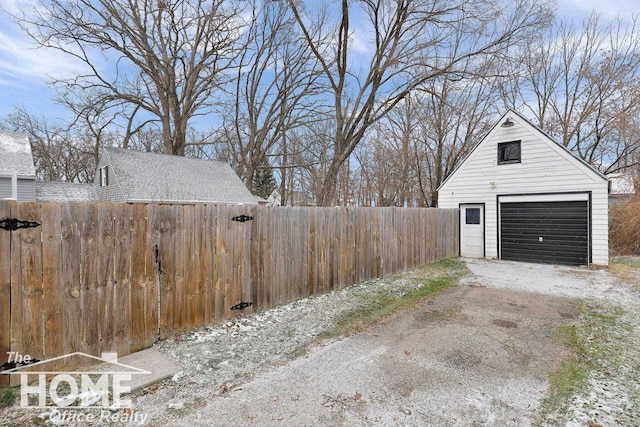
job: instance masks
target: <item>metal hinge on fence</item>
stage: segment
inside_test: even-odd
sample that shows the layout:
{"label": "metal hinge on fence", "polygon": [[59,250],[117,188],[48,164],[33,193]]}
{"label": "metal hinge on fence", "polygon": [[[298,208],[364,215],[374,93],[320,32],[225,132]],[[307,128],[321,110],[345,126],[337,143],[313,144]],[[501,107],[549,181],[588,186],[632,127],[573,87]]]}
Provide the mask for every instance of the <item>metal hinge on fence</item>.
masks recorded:
{"label": "metal hinge on fence", "polygon": [[254,303],[250,302],[245,302],[243,301],[231,307],[231,310],[242,310],[252,305]]}
{"label": "metal hinge on fence", "polygon": [[0,228],[11,231],[14,231],[18,229],[27,228],[31,228],[40,226],[41,224],[37,222],[31,221],[20,220],[15,218],[7,218],[0,221]]}
{"label": "metal hinge on fence", "polygon": [[251,216],[248,216],[243,214],[243,215],[233,217],[232,220],[235,221],[240,222],[244,222],[249,221],[255,219]]}

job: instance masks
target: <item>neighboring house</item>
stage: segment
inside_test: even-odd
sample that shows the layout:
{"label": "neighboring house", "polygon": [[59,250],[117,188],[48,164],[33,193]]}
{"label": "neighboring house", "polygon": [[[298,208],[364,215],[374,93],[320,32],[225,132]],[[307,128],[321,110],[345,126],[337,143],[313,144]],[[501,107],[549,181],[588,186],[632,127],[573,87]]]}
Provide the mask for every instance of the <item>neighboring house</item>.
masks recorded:
{"label": "neighboring house", "polygon": [[634,182],[632,176],[621,173],[613,173],[606,175],[610,182],[609,201],[610,206],[614,206],[624,204],[632,200],[636,194]]}
{"label": "neighboring house", "polygon": [[[292,194],[288,192],[287,202],[286,206],[309,207],[313,207],[317,205],[310,196],[306,193],[302,191],[296,191],[294,190]],[[283,206],[282,196],[280,192],[276,187],[266,199],[259,198],[259,204],[270,207]],[[293,199],[293,202],[290,201]]]}
{"label": "neighboring house", "polygon": [[517,112],[509,110],[493,127],[478,145],[439,188],[439,208],[460,208],[460,254],[465,257],[492,258],[530,262],[576,265],[608,265],[608,180],[603,174],[577,157]]}
{"label": "neighboring house", "polygon": [[9,199],[21,201],[36,201],[36,176],[30,142],[28,137],[22,134],[0,131],[0,199]]}
{"label": "neighboring house", "polygon": [[274,189],[266,199],[262,198],[259,198],[259,204],[265,206],[272,207],[281,206],[281,197],[280,193],[278,189]]}
{"label": "neighboring house", "polygon": [[61,182],[36,182],[36,173],[29,140],[27,135],[0,131],[0,198],[21,201],[56,202],[101,202],[154,203],[212,203],[235,204],[257,204],[257,198],[253,196],[230,166],[224,162],[202,160],[122,149],[106,148],[101,151],[99,163],[93,184],[84,184]]}
{"label": "neighboring house", "polygon": [[95,190],[99,201],[138,203],[213,203],[236,204],[257,204],[257,198],[251,194],[242,181],[228,164],[222,162],[187,158],[178,156],[148,153],[125,149],[106,148],[102,150],[94,181]]}

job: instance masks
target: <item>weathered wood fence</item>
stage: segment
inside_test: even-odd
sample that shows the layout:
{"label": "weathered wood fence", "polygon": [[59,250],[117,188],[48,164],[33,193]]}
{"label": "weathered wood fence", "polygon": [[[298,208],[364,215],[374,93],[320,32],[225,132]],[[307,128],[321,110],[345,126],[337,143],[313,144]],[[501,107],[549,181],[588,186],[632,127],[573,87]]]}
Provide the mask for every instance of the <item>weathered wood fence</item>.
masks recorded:
{"label": "weathered wood fence", "polygon": [[[253,302],[244,313],[344,287],[367,279],[384,276],[458,254],[458,210],[410,208],[271,208],[255,206],[199,205],[94,204],[20,203],[0,200],[0,220],[7,218],[38,222],[40,226],[9,231],[0,228],[0,356],[14,350],[42,360],[77,351],[98,355],[104,351],[115,351],[123,355],[151,346],[158,339],[238,314],[231,307],[242,302]],[[245,222],[237,221],[242,215],[254,218]]]}

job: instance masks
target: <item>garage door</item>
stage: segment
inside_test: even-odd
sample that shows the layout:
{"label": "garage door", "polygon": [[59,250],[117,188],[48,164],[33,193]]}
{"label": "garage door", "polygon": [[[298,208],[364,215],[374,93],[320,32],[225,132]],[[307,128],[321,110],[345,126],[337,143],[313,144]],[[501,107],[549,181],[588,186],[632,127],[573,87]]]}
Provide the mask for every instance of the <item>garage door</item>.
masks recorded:
{"label": "garage door", "polygon": [[500,203],[500,228],[501,258],[506,260],[571,265],[587,265],[589,258],[589,213],[587,201],[565,201],[561,202],[534,202]]}

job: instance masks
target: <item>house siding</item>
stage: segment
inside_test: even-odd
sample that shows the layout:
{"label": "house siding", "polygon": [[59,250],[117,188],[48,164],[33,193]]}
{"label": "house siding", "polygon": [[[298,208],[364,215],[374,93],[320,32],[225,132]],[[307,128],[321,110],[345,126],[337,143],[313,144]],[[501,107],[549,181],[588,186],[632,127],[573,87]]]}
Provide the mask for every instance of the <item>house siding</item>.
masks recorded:
{"label": "house siding", "polygon": [[0,199],[5,199],[12,198],[12,178],[10,177],[0,177]]}
{"label": "house siding", "polygon": [[17,178],[17,200],[24,202],[31,202],[36,201],[35,179],[23,179]]}
{"label": "house siding", "polygon": [[[566,193],[591,193],[591,209],[592,263],[597,264],[608,265],[608,184],[606,180],[563,149],[518,115],[509,115],[516,124],[510,128],[494,127],[480,144],[443,185],[439,188],[439,208],[457,208],[462,203],[485,203],[485,238],[486,258],[498,258],[498,196],[521,194],[540,195]],[[497,143],[521,140],[521,163],[497,165]]]}
{"label": "house siding", "polygon": [[[107,152],[103,152],[98,163],[94,179],[94,186],[99,200],[101,201],[113,203],[122,203],[127,201],[119,185],[115,174],[116,172],[109,161]],[[101,183],[100,169],[106,165],[108,168],[108,185],[104,187],[100,185]],[[144,165],[140,166],[144,168]]]}

